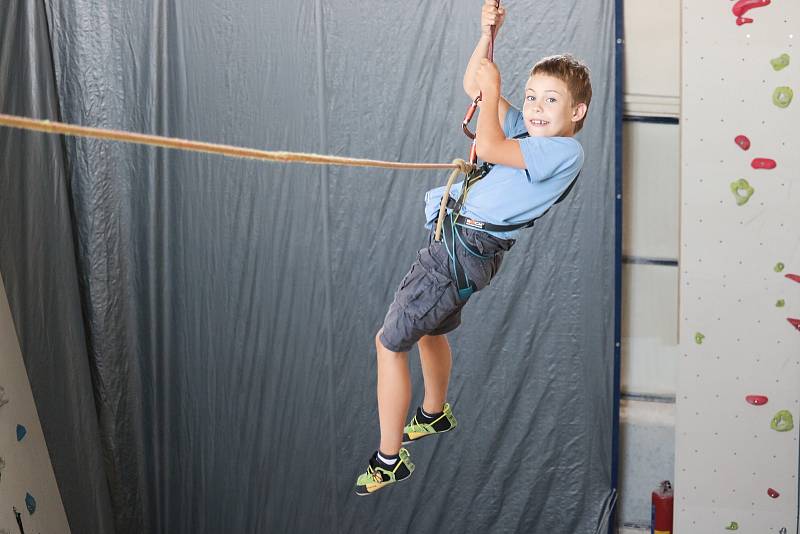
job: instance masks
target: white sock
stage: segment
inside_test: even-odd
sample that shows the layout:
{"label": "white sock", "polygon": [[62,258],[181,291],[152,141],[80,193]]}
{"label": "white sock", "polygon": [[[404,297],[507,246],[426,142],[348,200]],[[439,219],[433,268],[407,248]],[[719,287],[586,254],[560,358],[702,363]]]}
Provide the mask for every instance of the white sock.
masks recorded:
{"label": "white sock", "polygon": [[422,414],[422,415],[429,419],[434,419],[435,417],[435,415],[429,414],[422,408],[420,406],[420,410]]}
{"label": "white sock", "polygon": [[378,458],[385,464],[390,466],[395,464],[398,460],[398,458],[386,458],[386,457],[382,455],[380,451],[378,451],[377,454]]}

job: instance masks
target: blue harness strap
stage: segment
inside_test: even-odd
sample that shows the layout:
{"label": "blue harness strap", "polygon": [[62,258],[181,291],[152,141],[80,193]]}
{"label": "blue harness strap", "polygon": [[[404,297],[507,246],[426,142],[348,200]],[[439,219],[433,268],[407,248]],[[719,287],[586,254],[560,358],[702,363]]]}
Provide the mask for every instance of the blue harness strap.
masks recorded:
{"label": "blue harness strap", "polygon": [[468,252],[477,257],[483,259],[489,259],[491,256],[482,255],[473,249],[464,239],[461,233],[460,227],[456,223],[454,213],[450,212],[444,222],[443,227],[443,241],[452,265],[459,296],[462,301],[467,300],[476,289],[474,282],[470,280],[465,271],[456,251],[456,241]]}

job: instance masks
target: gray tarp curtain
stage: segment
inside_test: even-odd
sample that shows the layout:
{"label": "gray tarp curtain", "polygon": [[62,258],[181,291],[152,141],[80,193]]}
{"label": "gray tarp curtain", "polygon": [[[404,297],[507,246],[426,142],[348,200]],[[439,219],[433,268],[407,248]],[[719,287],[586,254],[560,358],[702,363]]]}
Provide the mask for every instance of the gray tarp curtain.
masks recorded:
{"label": "gray tarp curtain", "polygon": [[[613,387],[614,219],[614,2],[545,1],[533,4],[508,0],[509,17],[495,47],[505,95],[519,105],[529,67],[542,55],[570,50],[586,60],[593,72],[594,98],[581,140],[587,163],[571,196],[524,234],[506,258],[499,277],[466,308],[463,326],[451,338],[455,361],[449,397],[461,425],[455,433],[412,446],[417,470],[409,481],[371,498],[356,498],[350,488],[378,441],[373,338],[401,277],[424,242],[422,195],[446,179],[446,173],[271,164],[0,129],[0,265],[71,529],[76,532],[524,532],[576,534],[595,531],[611,488]],[[467,155],[460,124],[468,101],[461,88],[463,69],[479,34],[480,2],[206,1],[109,2],[97,0],[9,1],[3,5],[0,102],[3,112],[253,147],[408,161],[446,161]],[[411,353],[416,402],[422,399],[418,354]]]}

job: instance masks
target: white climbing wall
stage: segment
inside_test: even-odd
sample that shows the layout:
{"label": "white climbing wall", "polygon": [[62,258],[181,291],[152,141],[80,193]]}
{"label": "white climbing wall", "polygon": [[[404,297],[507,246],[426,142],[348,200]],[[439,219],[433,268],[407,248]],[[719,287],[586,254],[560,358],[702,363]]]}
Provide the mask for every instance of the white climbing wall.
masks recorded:
{"label": "white climbing wall", "polygon": [[[22,523],[25,534],[69,534],[70,530],[51,465],[13,324],[3,283],[0,278],[0,534],[16,534],[21,532],[18,521]],[[19,520],[15,514],[14,508],[19,515]]]}
{"label": "white climbing wall", "polygon": [[[800,33],[800,3],[796,0],[683,0],[682,41],[680,328],[676,430],[676,533],[798,533],[798,471],[800,411],[800,330],[790,320],[800,318],[800,283],[787,275],[800,273]],[[770,425],[780,410],[789,410],[795,427],[787,431],[787,417],[776,419],[777,431]],[[789,103],[786,92],[773,99],[778,87],[792,88],[796,98]],[[748,403],[749,395],[766,396],[766,404]],[[733,9],[745,9],[739,24]],[[787,66],[777,59],[784,53],[790,60]]]}

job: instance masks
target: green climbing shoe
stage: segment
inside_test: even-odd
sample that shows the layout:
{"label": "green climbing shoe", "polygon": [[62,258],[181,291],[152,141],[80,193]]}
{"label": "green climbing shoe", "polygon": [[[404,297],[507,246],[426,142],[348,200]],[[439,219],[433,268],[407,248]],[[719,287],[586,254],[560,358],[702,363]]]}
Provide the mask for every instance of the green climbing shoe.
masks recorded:
{"label": "green climbing shoe", "polygon": [[403,444],[408,444],[428,436],[447,432],[456,428],[457,422],[452,412],[449,404],[445,402],[442,414],[432,421],[427,423],[423,422],[423,416],[419,407],[416,414],[404,429],[403,440]]}
{"label": "green climbing shoe", "polygon": [[414,464],[410,461],[410,455],[406,449],[401,448],[399,452],[399,459],[392,468],[387,468],[381,465],[377,458],[377,450],[370,459],[368,464],[367,471],[359,476],[356,482],[355,493],[360,496],[369,495],[392,484],[402,481],[409,477],[415,468]]}

